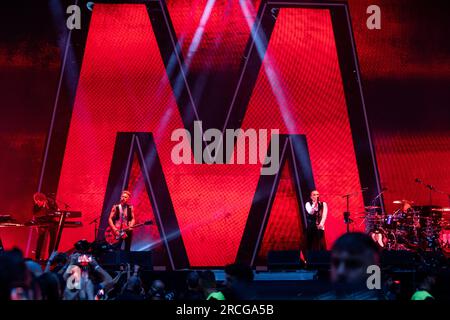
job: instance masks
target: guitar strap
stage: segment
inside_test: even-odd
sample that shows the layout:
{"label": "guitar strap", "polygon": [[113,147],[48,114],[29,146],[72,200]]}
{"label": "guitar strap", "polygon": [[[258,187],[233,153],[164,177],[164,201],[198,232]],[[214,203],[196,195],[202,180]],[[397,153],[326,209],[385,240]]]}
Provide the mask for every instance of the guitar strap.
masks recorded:
{"label": "guitar strap", "polygon": [[123,222],[123,217],[124,217],[123,212],[123,208],[120,203],[118,206],[119,207],[120,221],[121,228],[122,228]]}
{"label": "guitar strap", "polygon": [[[124,210],[121,204],[118,205],[120,217],[121,228],[123,224],[123,223],[125,219],[124,220],[125,215],[124,214]],[[129,207],[127,207],[126,210],[127,216],[126,221],[128,226],[129,220],[128,221],[129,216],[128,218],[128,213]]]}

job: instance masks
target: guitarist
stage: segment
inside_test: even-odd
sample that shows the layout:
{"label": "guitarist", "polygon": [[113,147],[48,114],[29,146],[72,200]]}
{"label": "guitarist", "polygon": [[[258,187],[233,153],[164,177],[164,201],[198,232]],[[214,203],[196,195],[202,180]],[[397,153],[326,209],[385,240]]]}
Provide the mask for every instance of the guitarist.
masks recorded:
{"label": "guitarist", "polygon": [[[127,228],[133,227],[135,223],[135,218],[133,206],[129,204],[131,197],[131,193],[125,189],[121,194],[120,203],[113,206],[108,220],[109,224],[115,235],[119,235],[120,231]],[[126,231],[127,236],[125,239],[121,238],[120,239],[117,245],[118,250],[122,248],[122,242],[125,242],[125,251],[130,251],[132,239],[132,230]]]}

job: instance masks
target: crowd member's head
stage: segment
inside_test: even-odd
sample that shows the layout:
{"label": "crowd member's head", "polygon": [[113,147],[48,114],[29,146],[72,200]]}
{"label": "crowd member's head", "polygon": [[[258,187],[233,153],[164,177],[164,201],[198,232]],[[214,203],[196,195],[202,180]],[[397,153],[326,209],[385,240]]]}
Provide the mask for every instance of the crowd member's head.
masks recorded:
{"label": "crowd member's head", "polygon": [[414,300],[434,300],[434,298],[432,294],[434,288],[436,284],[437,276],[433,272],[429,271],[422,271],[417,274],[416,275],[417,289],[415,293],[413,295],[411,299]]}
{"label": "crowd member's head", "polygon": [[154,300],[165,300],[165,284],[160,280],[154,280],[151,285],[150,290],[149,288],[148,295],[149,299]]}
{"label": "crowd member's head", "polygon": [[28,269],[27,267],[21,251],[17,249],[12,249],[14,250],[4,252],[0,254],[0,300],[39,300],[41,297],[39,288],[32,273]]}
{"label": "crowd member's head", "polygon": [[192,271],[188,273],[186,279],[186,283],[189,290],[197,290],[199,287],[200,276],[198,272],[196,271]]}
{"label": "crowd member's head", "polygon": [[200,275],[200,286],[203,290],[207,290],[207,291],[216,289],[216,281],[215,276],[213,272],[209,270],[205,271],[203,271]]}
{"label": "crowd member's head", "polygon": [[191,301],[202,300],[204,299],[203,290],[201,290],[200,285],[200,276],[199,272],[195,271],[192,271],[187,273],[186,280],[186,284],[187,290],[181,294],[180,298],[183,300],[189,300]]}
{"label": "crowd member's head", "polygon": [[200,274],[200,286],[202,289],[207,300],[225,300],[225,298],[223,294],[216,289],[217,283],[216,285],[216,280],[215,275],[213,272],[208,270],[209,271],[205,271]]}
{"label": "crowd member's head", "polygon": [[44,273],[37,279],[41,290],[42,300],[62,300],[64,290],[63,281],[56,273],[49,272]]}
{"label": "crowd member's head", "polygon": [[254,299],[254,293],[251,287],[254,277],[253,270],[248,266],[240,263],[236,263],[225,266],[225,280],[224,284],[226,288],[224,291],[227,300],[245,300]]}
{"label": "crowd member's head", "polygon": [[331,281],[336,285],[355,287],[366,286],[367,276],[368,278],[367,268],[372,265],[379,265],[379,253],[378,248],[374,241],[367,235],[362,233],[347,233],[337,239],[332,248],[331,257]]}
{"label": "crowd member's head", "polygon": [[224,270],[226,275],[225,284],[228,288],[232,288],[235,284],[240,283],[247,283],[247,284],[253,281],[254,277],[253,270],[248,266],[241,264],[230,264],[226,266],[225,265],[225,270]]}
{"label": "crowd member's head", "polygon": [[383,293],[386,300],[398,300],[401,293],[401,286],[400,281],[394,279],[392,275],[389,275],[385,280],[383,284]]}
{"label": "crowd member's head", "polygon": [[[78,241],[74,244],[75,253],[84,253],[88,252],[91,247],[91,243],[89,243],[86,239],[82,239]],[[73,255],[73,253],[71,257],[75,256]]]}

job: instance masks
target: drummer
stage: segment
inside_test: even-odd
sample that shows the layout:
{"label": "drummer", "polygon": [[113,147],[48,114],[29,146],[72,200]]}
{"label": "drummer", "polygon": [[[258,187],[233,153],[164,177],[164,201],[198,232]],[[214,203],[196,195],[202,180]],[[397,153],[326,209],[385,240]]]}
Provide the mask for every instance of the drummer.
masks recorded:
{"label": "drummer", "polygon": [[405,233],[399,238],[405,238],[410,245],[418,245],[420,241],[420,230],[421,226],[419,213],[412,207],[413,202],[408,200],[401,200],[401,208],[397,214],[399,224],[398,225],[398,230]]}
{"label": "drummer", "polygon": [[414,213],[414,211],[412,207],[412,202],[408,200],[402,200],[401,203],[401,207],[399,211],[397,212],[397,216],[400,218],[406,218]]}
{"label": "drummer", "polygon": [[411,217],[413,210],[412,206],[412,202],[408,200],[402,200],[394,203],[399,203],[400,205],[399,209],[395,211],[392,215],[393,220],[397,222],[401,225],[406,221],[408,217]]}

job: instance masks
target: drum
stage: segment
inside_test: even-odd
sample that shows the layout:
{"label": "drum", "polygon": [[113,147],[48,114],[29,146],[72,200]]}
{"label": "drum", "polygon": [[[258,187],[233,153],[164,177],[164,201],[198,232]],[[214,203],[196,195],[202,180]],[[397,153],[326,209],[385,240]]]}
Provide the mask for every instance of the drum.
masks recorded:
{"label": "drum", "polygon": [[442,246],[441,233],[442,229],[442,223],[441,218],[435,216],[431,214],[425,217],[421,217],[421,225],[423,225],[420,230],[421,230],[421,234],[422,244],[423,249],[429,251],[434,251],[438,249]]}
{"label": "drum", "polygon": [[448,226],[444,226],[441,231],[439,236],[439,240],[441,248],[446,251],[450,250],[450,225]]}
{"label": "drum", "polygon": [[369,233],[369,235],[373,240],[373,241],[379,245],[379,247],[384,248],[388,250],[394,249],[396,245],[397,242],[395,233],[393,231],[381,229],[379,229]]}
{"label": "drum", "polygon": [[376,215],[372,214],[368,214],[364,216],[365,228],[367,233],[369,233],[375,230],[377,230],[381,228],[383,228],[384,220],[385,219],[381,216]]}
{"label": "drum", "polygon": [[396,229],[397,225],[397,219],[395,215],[393,214],[388,214],[384,219],[384,227],[391,230]]}
{"label": "drum", "polygon": [[402,250],[410,249],[411,250],[415,250],[419,248],[420,244],[420,238],[418,233],[415,229],[407,230],[403,229],[403,230],[398,229],[395,233],[397,244],[402,245]]}

